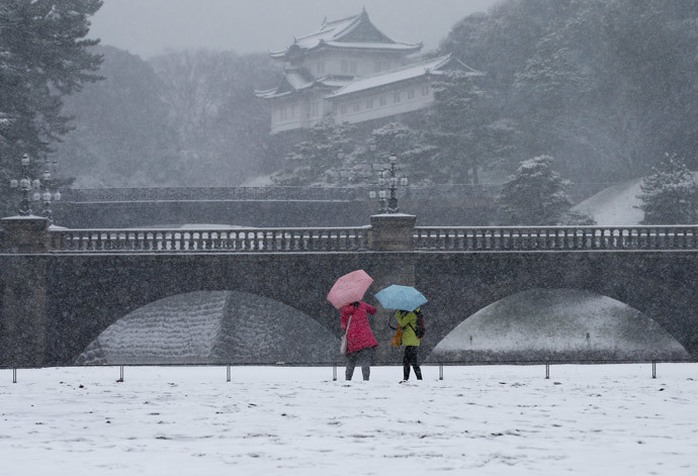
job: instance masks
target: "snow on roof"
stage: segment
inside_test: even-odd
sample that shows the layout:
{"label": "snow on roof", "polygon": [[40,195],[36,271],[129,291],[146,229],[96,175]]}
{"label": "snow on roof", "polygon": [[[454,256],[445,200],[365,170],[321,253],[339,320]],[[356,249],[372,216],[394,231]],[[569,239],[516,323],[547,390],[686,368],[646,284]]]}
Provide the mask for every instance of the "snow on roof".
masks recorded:
{"label": "snow on roof", "polygon": [[[286,49],[269,54],[275,58],[284,58],[293,48],[307,51],[322,46],[328,46],[336,48],[387,49],[393,50],[412,51],[421,49],[422,43],[412,44],[396,42],[378,30],[370,20],[365,8],[360,14],[334,21],[324,21],[317,31],[294,39],[294,43]],[[369,32],[370,41],[356,41],[362,34],[351,34],[358,31],[364,33]]]}
{"label": "snow on roof", "polygon": [[314,84],[314,81],[307,79],[300,71],[295,70],[293,71],[288,71],[286,75],[286,79],[292,87],[296,90],[308,88]]}
{"label": "snow on roof", "polygon": [[344,87],[352,81],[354,77],[344,77],[328,76],[320,78],[316,80],[309,80],[304,76],[297,72],[287,72],[283,83],[276,88],[265,90],[256,90],[255,95],[260,98],[265,99],[276,98],[290,95],[296,92],[306,90],[315,87],[338,89]]}
{"label": "snow on roof", "polygon": [[326,46],[342,48],[361,49],[403,50],[411,50],[421,48],[421,44],[410,44],[394,42],[392,43],[370,42],[347,42],[331,41],[325,43]]}
{"label": "snow on roof", "polygon": [[407,80],[416,78],[430,74],[439,74],[442,68],[452,62],[456,62],[461,68],[465,68],[469,74],[478,75],[483,74],[465,65],[449,54],[444,56],[414,64],[404,66],[372,75],[358,78],[343,88],[325,97],[328,99],[334,98]]}

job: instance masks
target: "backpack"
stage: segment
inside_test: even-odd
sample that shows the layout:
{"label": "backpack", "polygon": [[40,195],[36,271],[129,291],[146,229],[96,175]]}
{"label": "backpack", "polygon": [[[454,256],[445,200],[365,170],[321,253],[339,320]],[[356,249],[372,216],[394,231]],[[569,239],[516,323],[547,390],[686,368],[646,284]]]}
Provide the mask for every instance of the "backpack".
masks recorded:
{"label": "backpack", "polygon": [[417,317],[416,323],[415,334],[417,338],[422,339],[426,332],[425,324],[425,320],[423,315],[420,310],[416,310],[415,313]]}

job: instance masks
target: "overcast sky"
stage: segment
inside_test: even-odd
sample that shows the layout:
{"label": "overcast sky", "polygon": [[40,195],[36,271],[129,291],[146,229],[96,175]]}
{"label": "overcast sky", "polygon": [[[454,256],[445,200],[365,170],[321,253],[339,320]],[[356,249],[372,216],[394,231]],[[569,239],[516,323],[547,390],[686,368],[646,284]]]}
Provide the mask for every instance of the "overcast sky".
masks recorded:
{"label": "overcast sky", "polygon": [[356,14],[365,6],[373,22],[386,34],[395,40],[411,43],[424,41],[424,51],[435,49],[457,21],[474,12],[485,11],[499,0],[105,0],[104,5],[92,20],[91,37],[101,38],[103,44],[117,47],[146,58],[171,49],[192,49],[233,50],[239,53],[266,52],[283,49],[293,41],[293,37],[310,33],[318,29],[323,19],[337,19]]}

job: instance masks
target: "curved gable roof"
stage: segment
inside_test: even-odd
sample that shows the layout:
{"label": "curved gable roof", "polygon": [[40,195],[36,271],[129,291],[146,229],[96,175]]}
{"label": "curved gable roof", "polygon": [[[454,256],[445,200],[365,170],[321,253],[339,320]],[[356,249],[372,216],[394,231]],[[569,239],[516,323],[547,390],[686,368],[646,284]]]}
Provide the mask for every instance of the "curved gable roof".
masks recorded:
{"label": "curved gable roof", "polygon": [[324,21],[316,32],[296,38],[292,45],[281,51],[270,53],[271,57],[285,59],[292,51],[304,53],[314,49],[328,45],[335,47],[341,47],[346,43],[348,47],[355,48],[365,46],[372,49],[379,49],[384,48],[392,51],[401,50],[408,52],[418,51],[422,47],[422,43],[411,44],[396,42],[380,31],[371,21],[365,8],[360,14],[334,21]]}

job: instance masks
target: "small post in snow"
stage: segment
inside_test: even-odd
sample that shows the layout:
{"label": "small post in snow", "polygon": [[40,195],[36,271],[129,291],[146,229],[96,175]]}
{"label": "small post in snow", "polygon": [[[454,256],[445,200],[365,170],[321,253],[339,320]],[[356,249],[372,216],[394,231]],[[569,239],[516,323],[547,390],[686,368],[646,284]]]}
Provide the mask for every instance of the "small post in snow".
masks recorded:
{"label": "small post in snow", "polygon": [[17,369],[15,368],[13,368],[13,383],[17,383]]}
{"label": "small post in snow", "polygon": [[652,379],[656,379],[656,361],[652,361]]}
{"label": "small post in snow", "polygon": [[120,376],[118,380],[116,381],[119,383],[124,382],[124,367],[122,364],[120,367]]}
{"label": "small post in snow", "polygon": [[226,370],[226,381],[229,382],[231,381],[231,366],[232,365],[228,364]]}
{"label": "small post in snow", "polygon": [[545,367],[546,372],[545,379],[549,379],[550,377],[550,366],[548,362],[546,362]]}
{"label": "small post in snow", "polygon": [[336,381],[337,379],[337,366],[335,363],[333,366],[333,379],[331,380]]}

